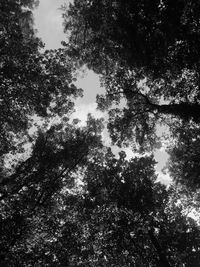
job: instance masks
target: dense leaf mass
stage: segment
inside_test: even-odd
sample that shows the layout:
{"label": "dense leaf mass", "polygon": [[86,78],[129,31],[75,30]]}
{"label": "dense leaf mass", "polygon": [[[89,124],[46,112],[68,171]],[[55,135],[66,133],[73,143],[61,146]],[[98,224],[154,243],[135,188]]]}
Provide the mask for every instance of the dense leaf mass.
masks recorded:
{"label": "dense leaf mass", "polygon": [[[199,83],[199,9],[200,5],[198,1],[170,0],[157,1],[143,0],[76,0],[63,11],[65,29],[69,38],[63,49],[45,51],[41,41],[37,38],[33,24],[32,10],[39,2],[34,0],[1,0],[0,5],[0,259],[0,266],[17,267],[43,266],[56,267],[125,267],[129,266],[142,267],[196,267],[200,266],[199,191],[200,184],[199,177],[200,104]],[[101,75],[101,83],[106,89],[106,94],[97,96],[98,109],[108,113],[108,120],[88,114],[87,121],[80,121],[73,113],[76,107],[74,100],[82,95],[82,90],[75,86],[75,71],[84,64]],[[158,181],[154,151],[162,145],[158,135],[159,123],[169,127],[167,135],[169,159],[166,169],[173,180],[171,184],[165,185]],[[106,125],[112,140],[118,147],[119,153],[104,138],[109,134],[105,129]],[[124,146],[137,153],[130,157],[125,153]]]}
{"label": "dense leaf mass", "polygon": [[[71,95],[77,96],[81,93],[74,85],[72,79],[73,66],[70,60],[66,59],[62,50],[41,52],[43,45],[41,41],[36,37],[33,25],[33,15],[30,8],[34,3],[34,1],[1,1],[0,6],[0,25],[1,29],[0,46],[0,106],[1,110],[0,115],[1,134],[0,135],[1,144],[0,153],[8,152],[10,148],[11,135],[21,132],[29,127],[28,122],[28,117],[36,114],[40,116],[47,116],[47,112],[51,102],[56,100],[56,106],[54,109],[54,113],[59,111],[65,102],[68,102],[67,97]],[[73,108],[69,104],[68,109]]]}
{"label": "dense leaf mass", "polygon": [[199,165],[199,151],[200,131],[199,126],[191,127],[190,128],[186,125],[182,125],[182,127],[176,130],[174,141],[174,144],[168,148],[170,156],[170,159],[168,163],[168,168],[172,176],[177,183],[185,184],[186,186],[190,188],[194,191],[199,188],[200,184],[199,175],[200,166]]}
{"label": "dense leaf mass", "polygon": [[[88,67],[101,74],[104,86],[107,90],[106,97],[99,96],[97,100],[100,108],[106,108],[124,96],[127,101],[128,108],[119,114],[118,112],[112,112],[112,128],[117,132],[122,132],[122,139],[126,138],[123,133],[123,127],[118,127],[119,124],[129,125],[136,136],[140,134],[138,140],[140,144],[146,141],[152,133],[156,122],[162,122],[170,117],[180,119],[186,122],[192,120],[199,124],[200,103],[199,96],[199,37],[199,1],[149,1],[111,1],[101,0],[82,1],[76,0],[65,13],[65,29],[69,34],[69,41],[66,45],[69,54],[75,58],[81,64],[86,63]],[[127,130],[129,138],[131,132]],[[137,123],[138,127],[132,127]],[[143,125],[149,124],[149,128]],[[114,136],[113,141],[117,143]]]}
{"label": "dense leaf mass", "polygon": [[119,60],[132,67],[144,68],[155,73],[155,75],[164,74],[167,70],[179,71],[183,68],[192,68],[199,65],[199,44],[200,40],[199,29],[199,1],[168,0],[162,1],[145,1],[129,0],[125,2],[120,0],[114,0],[110,1],[104,0],[96,1],[98,0],[84,1],[76,0],[69,10],[66,14],[66,30],[72,30],[71,41],[85,52],[82,57],[89,57],[89,63],[93,66],[107,56],[115,60]]}

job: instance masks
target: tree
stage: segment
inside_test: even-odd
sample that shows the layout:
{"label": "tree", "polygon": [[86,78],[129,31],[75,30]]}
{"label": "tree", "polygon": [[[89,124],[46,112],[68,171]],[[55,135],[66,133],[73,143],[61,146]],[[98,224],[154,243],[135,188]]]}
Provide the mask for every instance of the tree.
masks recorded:
{"label": "tree", "polygon": [[[98,157],[94,158],[86,173],[85,180],[86,181],[85,210],[88,215],[88,227],[91,227],[89,238],[89,243],[95,242],[95,250],[91,253],[96,253],[94,260],[99,263],[99,266],[127,266],[131,265],[142,266],[150,265],[155,266],[178,266],[183,263],[191,267],[190,263],[194,258],[199,263],[198,241],[199,237],[198,228],[193,220],[184,215],[184,209],[178,203],[177,194],[174,193],[172,188],[168,191],[160,183],[155,183],[154,162],[152,157],[133,158],[128,162],[125,158],[125,154],[121,153],[118,161],[108,148],[104,158],[100,152],[100,161]],[[192,252],[190,242],[195,246],[194,253]],[[88,249],[90,252],[90,245]],[[194,238],[195,234],[197,239]]]}
{"label": "tree", "polygon": [[[1,127],[0,138],[1,145],[0,150],[0,155],[7,153],[16,147],[13,136],[24,134],[30,125],[30,117],[37,114],[38,116],[47,117],[49,109],[56,113],[63,108],[63,112],[73,109],[73,102],[68,97],[72,95],[76,97],[81,94],[81,90],[78,90],[73,83],[73,72],[74,68],[72,62],[64,56],[64,52],[62,49],[55,51],[48,51],[42,52],[40,51],[43,46],[42,42],[35,36],[35,31],[33,27],[33,17],[31,9],[35,1],[16,1],[1,1],[0,6],[1,35],[0,42],[1,46],[0,53],[0,85],[1,89],[0,98],[0,123]],[[54,104],[54,108],[51,108],[52,101]]]}
{"label": "tree", "polygon": [[[124,2],[120,1],[77,1],[70,5],[70,10],[65,11],[65,28],[70,36],[69,41],[66,45],[69,54],[79,61],[87,64],[87,66],[103,76],[103,83],[107,91],[104,103],[112,103],[119,100],[120,96],[124,96],[127,100],[127,108],[116,115],[115,126],[119,121],[132,125],[138,125],[139,129],[135,129],[135,135],[140,131],[140,141],[149,135],[149,129],[143,125],[148,124],[152,132],[156,121],[166,119],[169,115],[184,121],[193,121],[199,124],[199,113],[200,109],[199,102],[199,33],[197,28],[199,15],[197,12],[199,3],[190,1],[153,1],[128,1]],[[102,95],[96,101],[102,102]]]}
{"label": "tree", "polygon": [[[0,225],[1,229],[0,250],[0,265],[5,266],[119,266],[155,266],[159,267],[182,266],[193,267],[200,262],[199,243],[200,235],[198,223],[187,214],[198,207],[198,192],[194,196],[190,190],[175,184],[168,188],[158,182],[155,172],[155,161],[152,154],[152,148],[156,143],[156,123],[165,121],[178,136],[176,146],[171,151],[173,163],[178,167],[174,172],[178,181],[183,173],[183,165],[198,150],[198,117],[196,113],[199,107],[198,76],[198,33],[196,27],[198,21],[197,4],[174,1],[156,2],[150,5],[150,1],[128,1],[124,4],[120,1],[83,1],[75,0],[71,6],[66,19],[66,26],[71,32],[69,48],[40,52],[42,45],[35,35],[33,27],[31,10],[37,1],[26,0],[16,1],[2,1],[0,14],[2,22],[2,33],[0,40],[2,44],[0,66],[1,70],[0,117],[1,124],[0,139],[1,143],[0,196]],[[85,126],[80,126],[78,119],[72,120],[70,116],[74,108],[73,98],[81,95],[82,91],[73,84],[73,73],[78,64],[75,59],[80,56],[79,64],[86,63],[103,76],[102,81],[107,87],[107,97],[98,96],[97,101],[101,109],[109,109],[109,120],[108,127],[114,142],[119,144],[131,142],[137,148],[136,141],[140,145],[142,153],[148,149],[151,153],[138,155],[128,160],[124,151],[115,156],[110,148],[105,146],[102,139],[103,119],[95,119],[89,115]],[[45,119],[45,124],[30,137],[31,118],[33,114]],[[25,158],[20,158],[17,153],[24,139],[29,141],[30,152],[26,151]],[[112,103],[119,105],[123,94],[127,102],[125,109],[113,108]],[[13,152],[15,159],[10,165],[5,160],[5,155],[9,156],[8,152]],[[196,158],[192,157],[190,174],[198,169],[198,165],[193,164]],[[180,156],[180,150],[188,151],[192,147],[192,153]],[[172,114],[176,119],[166,121],[165,114]],[[174,16],[168,25],[167,21],[170,13]],[[184,33],[185,29],[192,32],[190,36]],[[51,118],[59,118],[60,122],[56,123]],[[197,45],[190,40],[197,37]],[[135,41],[130,37],[133,32],[135,36]],[[166,34],[173,29],[171,37]],[[170,103],[161,103],[162,98]],[[186,47],[186,53],[179,59]],[[198,181],[194,175],[194,185]],[[187,131],[190,139],[185,137]],[[177,162],[180,158],[180,168]]]}
{"label": "tree", "polygon": [[176,71],[181,72],[183,68],[193,69],[199,65],[199,35],[198,26],[199,15],[198,10],[200,4],[196,1],[174,1],[170,0],[162,1],[132,1],[130,0],[125,3],[120,0],[111,1],[103,0],[99,1],[95,0],[87,1],[76,1],[70,5],[70,10],[66,10],[65,23],[65,29],[71,31],[70,42],[76,46],[78,52],[83,51],[82,59],[88,57],[87,62],[94,67],[97,62],[108,57],[115,61],[119,60],[123,64],[136,68],[144,68],[148,71],[153,72],[157,76],[164,74],[167,71]]}
{"label": "tree", "polygon": [[[163,185],[155,182],[156,176],[154,172],[154,166],[155,162],[152,157],[134,158],[128,161],[124,152],[121,152],[118,160],[109,148],[102,146],[99,135],[101,127],[101,122],[96,122],[90,118],[86,129],[81,130],[68,127],[68,136],[62,135],[65,140],[64,144],[60,139],[62,133],[52,132],[45,144],[45,148],[40,146],[44,143],[41,136],[33,151],[32,157],[40,155],[39,163],[34,159],[35,164],[33,170],[24,163],[14,172],[16,184],[10,179],[10,184],[4,185],[10,193],[6,195],[1,203],[1,225],[3,232],[1,242],[2,250],[2,264],[9,266],[19,265],[24,266],[34,264],[50,266],[127,266],[131,265],[142,266],[148,265],[157,266],[179,266],[184,263],[189,267],[191,262],[199,259],[199,232],[196,222],[185,215],[183,207],[177,204],[179,199],[173,188],[167,191]],[[27,183],[16,193],[16,187],[20,180]],[[79,178],[82,184],[77,187],[74,179]],[[84,156],[79,162],[81,154],[80,150],[84,152]],[[52,166],[52,157],[55,165]]]}
{"label": "tree", "polygon": [[199,180],[199,142],[200,132],[199,125],[194,124],[189,126],[182,124],[173,129],[174,134],[173,135],[173,141],[168,148],[168,152],[170,156],[167,166],[168,170],[169,170],[170,174],[177,183],[184,185],[191,190],[198,191],[200,185]]}
{"label": "tree", "polygon": [[[79,227],[70,218],[76,215],[76,210],[71,206],[67,209],[69,213],[65,214],[65,206],[63,202],[67,196],[73,196],[73,189],[75,190],[78,179],[81,172],[84,168],[94,149],[101,146],[101,137],[99,133],[102,127],[102,120],[96,121],[91,117],[88,118],[87,126],[80,129],[74,124],[69,124],[65,123],[65,130],[60,124],[53,127],[46,133],[40,132],[32,150],[30,157],[25,161],[19,162],[18,166],[14,169],[12,175],[8,173],[1,183],[1,193],[0,202],[1,215],[0,220],[2,232],[0,245],[1,247],[1,264],[8,266],[26,266],[31,262],[47,265],[53,261],[54,251],[58,250],[55,257],[63,257],[57,254],[60,250],[58,242],[61,238],[65,242],[73,236],[69,237],[70,232],[62,227],[63,222],[71,227]],[[55,245],[52,252],[48,249],[51,248],[51,244]],[[47,250],[47,258],[44,254]],[[64,232],[61,237],[62,230]]]}

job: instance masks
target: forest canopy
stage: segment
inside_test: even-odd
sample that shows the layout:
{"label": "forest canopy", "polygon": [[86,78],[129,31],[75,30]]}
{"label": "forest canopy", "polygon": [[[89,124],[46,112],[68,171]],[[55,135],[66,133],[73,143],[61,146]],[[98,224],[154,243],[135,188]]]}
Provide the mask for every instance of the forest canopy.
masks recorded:
{"label": "forest canopy", "polygon": [[[170,267],[174,266],[195,267],[200,266],[200,223],[199,219],[200,197],[200,154],[200,124],[199,55],[200,51],[199,12],[200,5],[198,1],[170,0],[157,1],[143,0],[75,0],[69,6],[62,9],[66,39],[60,49],[46,50],[42,40],[38,38],[34,26],[33,10],[39,3],[33,0],[1,0],[0,5],[0,178],[0,266],[12,267],[45,266],[117,267],[135,266]],[[97,95],[96,102],[102,113],[102,118],[97,118],[92,114],[88,114],[86,122],[82,123],[73,116],[77,106],[75,99],[83,97],[83,90],[76,86],[77,71],[83,65],[97,73],[106,91],[104,95]],[[173,180],[166,186],[159,180],[156,170],[155,152],[162,144],[163,140],[168,143],[167,150],[169,158],[165,169]],[[110,147],[105,141],[103,132],[106,128],[112,141]],[[167,127],[167,134],[160,139],[158,131],[162,126]],[[135,153],[131,158],[126,155],[125,146]],[[35,117],[44,122],[41,126],[33,124]],[[117,154],[112,149],[112,145],[117,145],[121,151]]]}

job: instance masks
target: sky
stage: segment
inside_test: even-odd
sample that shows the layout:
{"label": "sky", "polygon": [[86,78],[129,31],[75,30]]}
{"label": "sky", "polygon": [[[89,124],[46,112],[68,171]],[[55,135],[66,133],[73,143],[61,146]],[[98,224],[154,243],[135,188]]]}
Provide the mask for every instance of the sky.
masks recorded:
{"label": "sky", "polygon": [[[40,0],[39,6],[37,8],[34,12],[35,22],[35,27],[37,30],[37,34],[42,40],[45,44],[45,49],[56,49],[61,47],[61,41],[66,41],[66,35],[63,31],[63,27],[62,10],[59,9],[63,4],[69,5],[70,0]],[[86,72],[81,74],[82,78],[77,81],[77,86],[82,88],[84,91],[84,97],[77,103],[84,106],[84,110],[87,109],[91,110],[92,106],[93,108],[97,93],[102,93],[106,90],[100,87],[100,83],[98,75],[91,71]],[[85,106],[91,105],[91,107],[87,107]]]}
{"label": "sky", "polygon": [[66,37],[64,33],[63,34],[62,16],[62,12],[60,9],[61,6],[65,4],[69,4],[69,0],[40,0],[40,2],[38,8],[34,11],[35,23],[36,29],[38,29],[38,36],[41,37],[46,46],[46,50],[47,49],[59,48],[61,45],[61,41],[66,39]]}
{"label": "sky", "polygon": [[[45,49],[56,49],[61,47],[61,41],[66,41],[66,34],[64,34],[63,29],[62,11],[60,9],[61,6],[65,4],[69,4],[70,0],[40,0],[39,6],[37,8],[34,12],[35,23],[35,27],[38,31],[37,34],[42,40],[45,44]],[[104,88],[100,87],[100,83],[98,75],[91,71],[87,71],[82,73],[78,79],[76,85],[84,90],[84,97],[76,101],[76,113],[73,115],[83,121],[87,118],[87,113],[91,113],[97,117],[101,117],[102,116],[101,112],[96,110],[96,106],[97,106],[95,102],[96,98],[96,93],[101,94],[105,92]],[[161,149],[157,150],[155,154],[155,158],[158,163],[156,169],[159,176],[159,180],[162,180],[163,183],[168,184],[171,180],[168,174],[163,174],[162,170],[168,158],[168,154],[165,152],[165,148],[163,146]],[[126,152],[129,157],[133,154],[129,148]],[[115,152],[118,152],[120,150],[115,147]],[[105,132],[105,136],[107,135]]]}

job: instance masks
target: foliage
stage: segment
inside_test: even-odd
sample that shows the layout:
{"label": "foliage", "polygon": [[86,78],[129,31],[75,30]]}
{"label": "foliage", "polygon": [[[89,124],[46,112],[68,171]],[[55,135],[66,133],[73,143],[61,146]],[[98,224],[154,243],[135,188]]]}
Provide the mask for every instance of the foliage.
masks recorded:
{"label": "foliage", "polygon": [[200,132],[199,125],[189,125],[191,126],[186,125],[182,125],[177,128],[174,135],[174,139],[173,144],[168,148],[168,152],[170,157],[168,164],[168,168],[171,175],[177,183],[180,183],[185,185],[189,188],[195,191],[200,187],[199,178],[199,142]]}
{"label": "foliage", "polygon": [[[189,220],[183,214],[183,209],[176,202],[175,197],[171,200],[172,192],[166,190],[161,184],[155,183],[154,162],[152,157],[136,158],[132,159],[128,162],[122,152],[118,160],[114,157],[109,148],[104,157],[100,156],[104,160],[94,159],[86,174],[85,178],[87,183],[85,200],[87,205],[84,209],[90,209],[88,225],[92,223],[91,238],[96,237],[95,244],[96,256],[101,266],[127,266],[135,264],[142,266],[148,265],[153,266],[179,266],[180,263],[190,264],[191,258],[198,259],[199,256],[197,251],[193,253],[189,244],[194,242],[198,246],[199,238],[198,229],[193,220]],[[187,256],[184,254],[186,250],[188,252]],[[194,239],[195,234],[197,239]]]}
{"label": "foliage", "polygon": [[[46,242],[51,243],[56,238],[57,232],[56,227],[62,226],[63,221],[62,216],[65,216],[65,208],[62,204],[62,199],[67,195],[73,195],[71,192],[76,185],[79,175],[86,164],[92,153],[94,148],[101,147],[101,137],[99,133],[102,126],[101,120],[96,122],[89,116],[87,126],[81,129],[77,128],[76,125],[65,124],[64,130],[60,125],[52,127],[48,132],[44,133],[40,132],[36,141],[32,149],[32,153],[26,161],[20,162],[13,172],[4,177],[1,183],[1,221],[2,235],[1,242],[2,254],[1,256],[2,264],[9,266],[27,266],[28,262],[34,254],[34,250],[38,248],[38,241],[42,251],[45,251]],[[39,252],[38,259],[38,265],[41,258],[41,252]],[[11,226],[12,232],[8,231]],[[27,256],[27,260],[22,258]],[[55,221],[53,220],[58,216]],[[42,265],[46,260],[45,258]]]}
{"label": "foliage", "polygon": [[74,43],[77,53],[84,51],[82,57],[87,60],[94,67],[108,58],[114,59],[134,68],[143,68],[149,71],[153,71],[156,76],[160,75],[168,71],[182,71],[182,68],[192,68],[199,65],[199,32],[198,28],[199,12],[198,14],[199,4],[197,1],[174,1],[170,0],[162,1],[136,1],[129,0],[125,3],[120,0],[115,0],[109,1],[105,0],[97,1],[98,0],[84,1],[76,0],[66,12],[66,17],[65,28],[72,32],[70,41],[73,45]]}
{"label": "foliage", "polygon": [[1,37],[0,42],[1,46],[0,53],[0,85],[1,89],[0,98],[0,115],[1,127],[0,138],[1,142],[0,155],[9,152],[13,145],[13,134],[18,134],[25,131],[29,128],[29,117],[36,114],[39,116],[47,116],[48,108],[53,101],[57,101],[53,111],[58,113],[63,106],[63,112],[67,112],[66,109],[71,110],[73,107],[72,101],[68,99],[68,96],[74,95],[74,97],[81,95],[81,91],[77,89],[73,83],[73,65],[68,58],[65,58],[63,50],[40,52],[43,46],[40,40],[35,36],[35,32],[33,28],[33,17],[31,9],[28,7],[33,5],[35,1],[1,1],[0,8]]}
{"label": "foliage", "polygon": [[[199,114],[200,110],[199,99],[199,34],[198,27],[199,15],[197,11],[199,6],[198,1],[153,1],[125,1],[98,1],[94,0],[88,1],[76,0],[65,13],[65,29],[70,36],[69,42],[65,44],[69,54],[80,63],[84,63],[98,73],[102,74],[103,84],[107,91],[106,96],[98,96],[97,101],[100,108],[107,108],[113,103],[117,103],[121,97],[127,98],[127,107],[122,111],[112,111],[111,116],[111,127],[118,137],[122,133],[121,139],[129,139],[134,134],[139,144],[144,143],[144,148],[152,148],[152,144],[157,142],[154,135],[156,123],[165,121],[169,117],[180,119],[186,122],[192,120],[199,124]],[[127,135],[122,130],[130,128]],[[116,142],[115,135],[112,141]],[[151,141],[147,144],[147,140]]]}
{"label": "foliage", "polygon": [[[38,2],[33,0],[3,0],[0,4],[0,80],[0,125],[0,226],[1,230],[0,247],[0,266],[79,266],[83,267],[110,266],[145,266],[160,267],[181,266],[192,267],[199,266],[200,258],[200,238],[199,223],[188,215],[195,211],[199,211],[199,192],[193,189],[199,188],[199,166],[198,159],[199,137],[199,62],[198,3],[190,1],[141,1],[75,0],[64,16],[66,31],[70,31],[69,42],[64,49],[46,51],[42,52],[43,45],[36,36],[33,24],[32,9]],[[85,63],[102,75],[102,83],[107,89],[106,95],[96,96],[99,109],[109,111],[108,127],[113,141],[119,146],[130,145],[140,153],[129,159],[122,150],[118,155],[113,153],[111,148],[105,146],[102,134],[105,124],[104,119],[96,119],[89,113],[85,126],[80,126],[78,119],[70,119],[75,106],[74,99],[82,95],[82,90],[74,86],[74,72],[78,66]],[[170,173],[176,182],[167,188],[157,181],[153,149],[159,145],[156,131],[158,123],[168,123],[173,138],[169,151],[171,157],[168,166]],[[34,117],[44,118],[44,125],[31,132]],[[23,157],[19,158],[19,152],[24,152]],[[24,141],[28,149],[22,149]]]}
{"label": "foliage", "polygon": [[[92,146],[88,154],[85,148],[86,157],[75,166],[73,156],[63,156],[57,168],[55,153],[59,155],[63,148],[56,153],[48,151],[48,157],[52,155],[55,159],[54,169],[42,163],[43,173],[39,167],[27,175],[27,185],[17,193],[15,192],[6,197],[2,203],[2,215],[1,224],[4,231],[2,247],[2,252],[4,259],[3,263],[9,266],[18,265],[25,266],[33,264],[52,266],[112,266],[127,266],[135,264],[142,266],[149,264],[153,266],[177,266],[181,263],[191,267],[190,262],[198,260],[199,254],[199,231],[195,221],[186,217],[181,207],[176,204],[173,194],[160,184],[155,182],[154,166],[155,162],[152,157],[136,158],[126,161],[124,152],[119,154],[119,159],[115,158],[110,149],[104,147],[98,142]],[[76,192],[71,185],[71,178],[81,176],[82,186]],[[60,171],[62,174],[56,184],[54,178],[59,176]],[[12,225],[13,233],[7,230],[8,225]],[[73,164],[63,168],[63,160],[67,164]],[[94,136],[87,137],[91,147],[91,140]],[[41,159],[46,160],[45,152]],[[48,173],[58,175],[49,177]],[[76,142],[76,146],[80,147],[80,143]],[[53,190],[49,196],[51,186]],[[36,179],[37,175],[41,178]]]}

